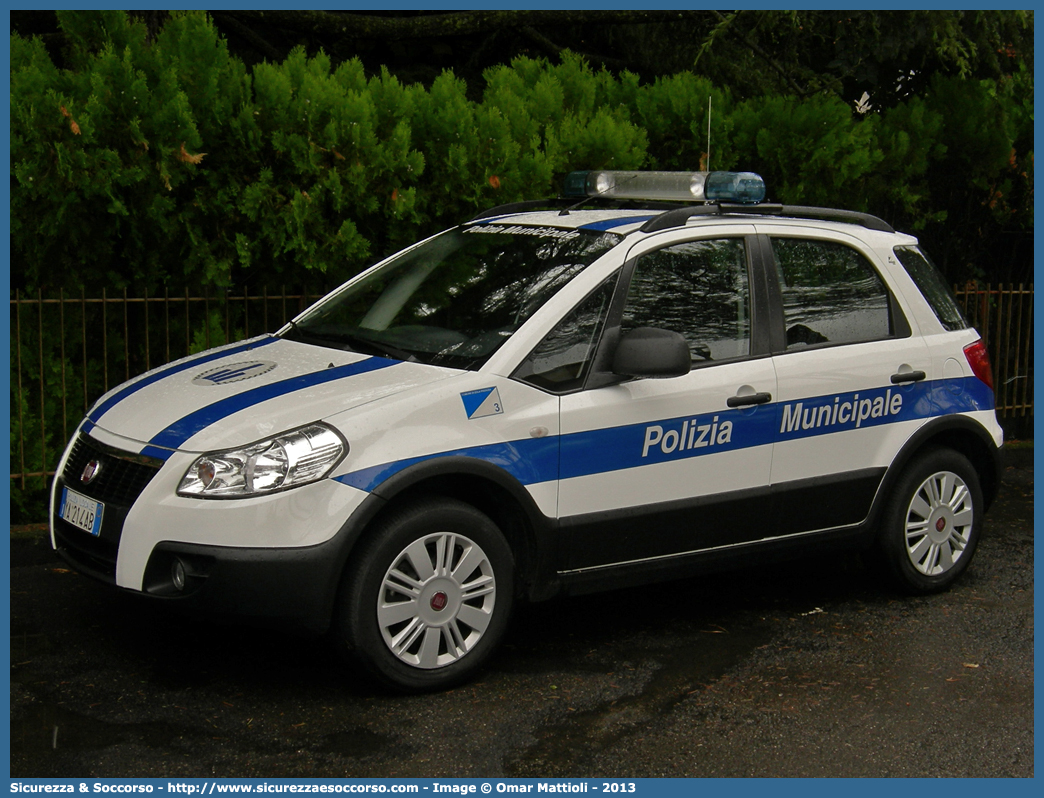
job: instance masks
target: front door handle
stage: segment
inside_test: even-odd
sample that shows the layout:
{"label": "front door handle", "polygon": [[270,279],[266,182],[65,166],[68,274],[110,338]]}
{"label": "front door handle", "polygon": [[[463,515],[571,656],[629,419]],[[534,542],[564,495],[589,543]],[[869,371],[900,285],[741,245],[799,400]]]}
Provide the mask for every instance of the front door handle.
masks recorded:
{"label": "front door handle", "polygon": [[770,402],[772,398],[771,394],[766,392],[757,392],[755,393],[732,396],[727,399],[727,405],[731,408],[764,404]]}
{"label": "front door handle", "polygon": [[926,372],[918,370],[913,370],[909,371],[901,371],[890,376],[891,383],[897,385],[905,383],[923,381],[926,377]]}

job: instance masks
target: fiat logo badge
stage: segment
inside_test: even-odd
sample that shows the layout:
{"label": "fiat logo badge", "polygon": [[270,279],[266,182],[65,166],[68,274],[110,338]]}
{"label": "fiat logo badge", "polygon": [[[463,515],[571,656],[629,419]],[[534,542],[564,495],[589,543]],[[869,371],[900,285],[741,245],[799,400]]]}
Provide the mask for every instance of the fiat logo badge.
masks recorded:
{"label": "fiat logo badge", "polygon": [[97,476],[100,470],[101,465],[98,460],[91,460],[86,465],[81,475],[81,483],[88,484],[92,482]]}

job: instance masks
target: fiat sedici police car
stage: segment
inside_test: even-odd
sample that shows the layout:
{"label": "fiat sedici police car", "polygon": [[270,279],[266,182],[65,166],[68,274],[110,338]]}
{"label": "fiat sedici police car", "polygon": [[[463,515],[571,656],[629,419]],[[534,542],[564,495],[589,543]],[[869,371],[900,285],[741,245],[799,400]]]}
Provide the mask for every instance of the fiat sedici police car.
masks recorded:
{"label": "fiat sedici police car", "polygon": [[382,683],[406,692],[447,687],[474,673],[504,636],[513,603],[682,577],[752,559],[782,558],[807,547],[865,547],[905,591],[927,593],[948,587],[969,565],[998,482],[1001,445],[986,349],[916,240],[863,213],[766,204],[764,182],[752,173],[571,173],[560,200],[500,207],[409,248],[358,275],[278,331],[164,365],[107,393],[90,409],[61,460],[52,493],[52,545],[78,570],[132,592],[217,615],[268,617],[330,634],[340,648]]}

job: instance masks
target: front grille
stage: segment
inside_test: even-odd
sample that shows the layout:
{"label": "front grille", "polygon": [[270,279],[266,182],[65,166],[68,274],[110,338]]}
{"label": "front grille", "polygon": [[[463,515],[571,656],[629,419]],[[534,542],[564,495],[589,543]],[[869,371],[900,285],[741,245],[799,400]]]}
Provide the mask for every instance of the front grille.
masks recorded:
{"label": "front grille", "polygon": [[[64,470],[58,478],[58,494],[64,486],[105,504],[100,534],[96,537],[69,524],[59,517],[55,507],[54,530],[59,553],[75,567],[91,575],[109,582],[115,582],[117,554],[126,516],[134,502],[162,466],[162,461],[116,450],[102,445],[85,435],[80,435],[75,442]],[[86,467],[92,460],[98,463],[96,477],[85,485],[81,479]]]}
{"label": "front grille", "polygon": [[[107,504],[111,503],[129,508],[158,471],[162,461],[117,451],[104,446],[81,434],[75,443],[62,475],[65,482],[69,487]],[[97,476],[89,485],[82,485],[81,477],[88,463],[93,460],[99,461]]]}

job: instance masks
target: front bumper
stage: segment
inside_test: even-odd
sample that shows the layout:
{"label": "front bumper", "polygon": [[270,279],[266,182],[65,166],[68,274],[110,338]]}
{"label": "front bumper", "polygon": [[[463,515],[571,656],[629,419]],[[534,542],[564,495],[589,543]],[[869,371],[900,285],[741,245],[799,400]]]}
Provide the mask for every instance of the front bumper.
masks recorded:
{"label": "front bumper", "polygon": [[281,549],[229,547],[169,542],[162,542],[155,547],[146,567],[142,594],[172,606],[214,617],[255,620],[301,628],[322,634],[328,627],[343,565],[342,541],[339,537],[312,547]]}
{"label": "front bumper", "polygon": [[[377,497],[373,497],[359,517],[351,520],[330,540],[313,546],[292,548],[251,548],[162,541],[154,547],[145,567],[142,590],[123,588],[127,593],[145,597],[169,607],[217,619],[257,622],[322,634],[329,628],[343,568],[351,548],[361,529],[361,519],[372,515],[385,502]],[[82,538],[90,544],[90,536],[73,531],[59,536],[57,551],[75,570],[113,585],[116,581],[102,559],[85,555],[83,548],[68,545],[68,541]]]}
{"label": "front bumper", "polygon": [[[136,595],[141,595],[175,608],[183,608],[211,615],[242,619],[263,619],[322,632],[328,625],[347,555],[366,519],[385,501],[329,479],[253,500],[207,500],[179,498],[174,491],[185,465],[178,461],[139,463],[132,457],[81,434],[71,448],[67,464],[55,479],[51,513],[52,542],[57,553],[76,570]],[[97,536],[83,531],[60,518],[59,501],[65,486],[105,505]],[[100,461],[99,478],[86,485],[78,478],[89,460]]]}

